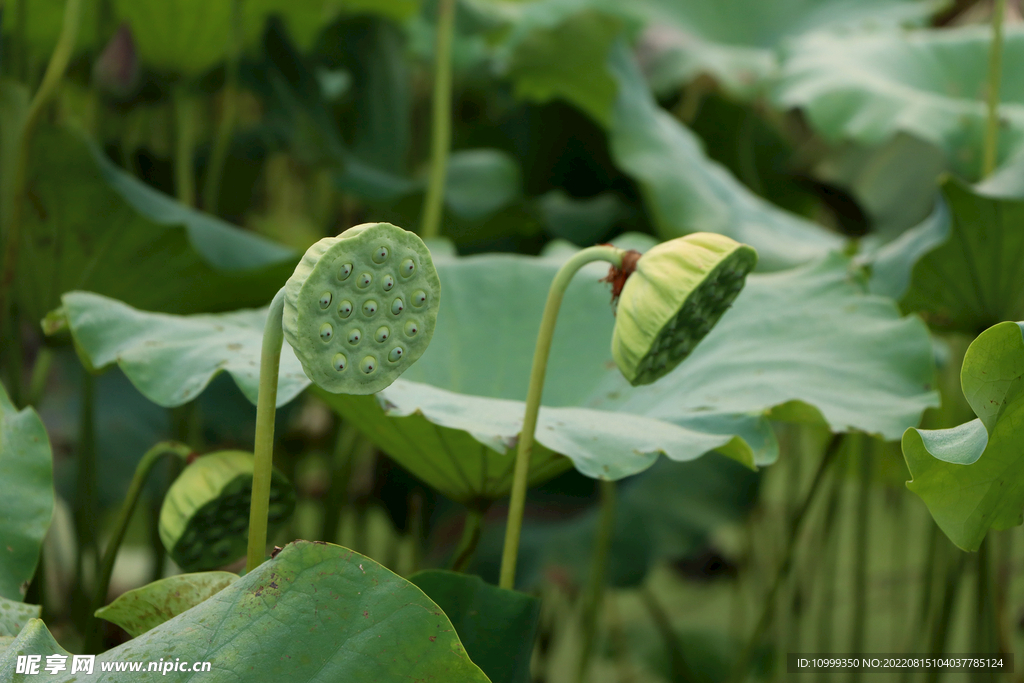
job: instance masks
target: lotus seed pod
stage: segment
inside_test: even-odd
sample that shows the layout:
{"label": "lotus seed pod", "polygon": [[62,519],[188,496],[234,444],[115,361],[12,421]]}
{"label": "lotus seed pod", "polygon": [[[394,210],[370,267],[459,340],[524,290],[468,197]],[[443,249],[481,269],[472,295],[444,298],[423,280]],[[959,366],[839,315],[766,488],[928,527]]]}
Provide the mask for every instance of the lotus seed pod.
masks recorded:
{"label": "lotus seed pod", "polygon": [[[440,283],[429,252],[418,236],[388,223],[375,223],[353,227],[337,236],[321,240],[309,248],[286,285],[283,322],[285,338],[295,351],[308,377],[319,386],[334,393],[371,394],[387,387],[424,353],[432,336],[439,306]],[[405,331],[400,350],[392,360],[393,347],[377,347],[393,334]],[[351,355],[356,346],[374,355]],[[406,301],[423,301],[418,307],[406,307]],[[368,319],[380,321],[371,327]],[[321,304],[329,296],[326,308]],[[369,338],[362,341],[364,330]]]}
{"label": "lotus seed pod", "polygon": [[730,306],[745,284],[746,277],[756,264],[758,255],[753,248],[722,235],[710,233],[695,233],[657,245],[638,259],[635,272],[628,276],[619,297],[612,343],[612,354],[621,372],[634,386],[652,383],[672,370],[692,351]]}
{"label": "lotus seed pod", "polygon": [[[170,487],[162,505],[159,522],[159,534],[171,557],[185,571],[202,571],[224,566],[246,553],[250,503],[254,466],[253,454],[240,451],[221,451],[200,457],[187,467]],[[268,526],[272,534],[290,517],[295,505],[294,491],[287,479],[276,469],[272,472]]]}

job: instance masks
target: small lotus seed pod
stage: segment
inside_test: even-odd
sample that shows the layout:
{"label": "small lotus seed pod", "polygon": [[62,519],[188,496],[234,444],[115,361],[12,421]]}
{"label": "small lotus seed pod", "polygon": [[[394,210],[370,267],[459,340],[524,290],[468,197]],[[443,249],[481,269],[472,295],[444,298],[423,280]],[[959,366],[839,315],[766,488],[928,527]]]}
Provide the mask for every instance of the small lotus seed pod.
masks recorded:
{"label": "small lotus seed pod", "polygon": [[[246,553],[250,501],[254,467],[252,454],[240,451],[223,451],[199,457],[187,467],[169,488],[160,512],[159,529],[161,540],[176,563],[187,572],[210,570],[230,563]],[[295,496],[289,481],[276,469],[272,472],[268,525],[272,534],[290,517],[295,505]]]}
{"label": "small lotus seed pod", "polygon": [[390,362],[394,363],[400,360],[403,354],[403,349],[400,347],[394,347],[390,352],[388,358]]}
{"label": "small lotus seed pod", "polygon": [[333,326],[329,323],[324,323],[321,327],[319,333],[321,340],[327,342],[331,340],[333,336]]}
{"label": "small lotus seed pod", "polygon": [[419,325],[414,321],[408,321],[405,326],[405,333],[407,337],[413,337],[417,335],[419,331]]}
{"label": "small lotus seed pod", "polygon": [[[370,394],[387,387],[425,352],[433,333],[439,306],[440,283],[429,252],[418,236],[387,223],[357,225],[335,237],[323,239],[310,247],[286,285],[282,323],[286,340],[292,346],[306,373],[314,383],[333,393]],[[405,334],[398,359],[393,361],[385,348],[377,356],[347,357],[341,362],[346,366],[350,360],[358,366],[346,371],[337,365],[338,347],[332,336],[347,340],[346,349],[360,345],[364,329],[380,343],[387,341],[396,325],[389,323],[385,338],[380,338],[380,327],[365,328],[367,318],[381,312],[380,308],[397,317]],[[411,333],[406,319],[406,303],[422,292],[424,303],[417,309]],[[321,338],[320,332],[328,322],[331,326],[330,339]],[[324,309],[320,304],[325,293],[330,293],[331,301]],[[375,298],[383,292],[389,293],[386,299]],[[359,317],[352,314],[356,307],[363,313]]]}
{"label": "small lotus seed pod", "polygon": [[635,272],[629,275],[622,288],[618,303],[612,343],[612,354],[621,372],[633,386],[652,383],[675,368],[696,346],[726,311],[744,286],[746,275],[756,266],[757,254],[753,248],[721,235],[709,233],[694,233],[656,246],[638,259]]}
{"label": "small lotus seed pod", "polygon": [[336,353],[333,359],[333,366],[336,371],[340,372],[345,370],[347,366],[347,357],[341,353]]}
{"label": "small lotus seed pod", "polygon": [[329,307],[332,300],[332,293],[329,291],[327,291],[323,293],[322,292],[319,303],[321,308],[325,309]]}
{"label": "small lotus seed pod", "polygon": [[420,290],[413,294],[412,299],[412,305],[418,308],[421,307],[425,304],[427,300],[427,296],[425,292]]}
{"label": "small lotus seed pod", "polygon": [[375,339],[378,343],[382,343],[388,339],[390,335],[390,329],[386,326],[382,326],[377,329],[375,335]]}

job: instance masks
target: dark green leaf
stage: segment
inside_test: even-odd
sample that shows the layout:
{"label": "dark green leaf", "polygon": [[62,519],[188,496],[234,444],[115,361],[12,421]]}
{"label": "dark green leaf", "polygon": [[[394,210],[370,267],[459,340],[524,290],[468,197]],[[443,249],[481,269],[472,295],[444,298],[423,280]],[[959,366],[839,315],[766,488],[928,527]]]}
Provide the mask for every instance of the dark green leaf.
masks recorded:
{"label": "dark green leaf", "polygon": [[493,683],[528,683],[530,679],[530,663],[540,617],[540,599],[522,593],[503,589],[486,583],[477,576],[438,570],[420,571],[409,580],[426,593],[445,613],[451,621],[470,658],[478,665]]}
{"label": "dark green leaf", "polygon": [[0,596],[0,636],[17,636],[30,619],[40,617],[41,607],[37,605],[30,605]]}
{"label": "dark green leaf", "polygon": [[96,616],[116,624],[135,638],[142,634],[195,606],[222,590],[239,578],[236,574],[220,571],[212,571],[178,575],[162,579],[122,594],[108,605],[97,610]]}

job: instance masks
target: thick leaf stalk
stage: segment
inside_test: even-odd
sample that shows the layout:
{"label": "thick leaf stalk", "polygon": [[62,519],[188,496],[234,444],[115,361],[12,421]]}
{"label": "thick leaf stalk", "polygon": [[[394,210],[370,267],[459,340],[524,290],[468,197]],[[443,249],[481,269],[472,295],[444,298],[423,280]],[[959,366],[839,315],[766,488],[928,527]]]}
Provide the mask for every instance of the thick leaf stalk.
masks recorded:
{"label": "thick leaf stalk", "polygon": [[424,239],[438,237],[443,208],[443,201],[451,136],[451,116],[452,78],[451,49],[455,7],[455,0],[439,0],[438,9],[435,60],[431,146],[431,161],[429,183],[423,213],[421,235]]}

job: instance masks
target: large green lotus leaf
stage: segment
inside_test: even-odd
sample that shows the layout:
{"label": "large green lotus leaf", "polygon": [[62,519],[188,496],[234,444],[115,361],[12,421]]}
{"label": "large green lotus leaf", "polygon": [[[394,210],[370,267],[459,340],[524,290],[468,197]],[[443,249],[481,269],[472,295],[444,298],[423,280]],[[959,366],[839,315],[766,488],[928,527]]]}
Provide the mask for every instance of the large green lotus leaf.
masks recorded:
{"label": "large green lotus leaf", "polygon": [[96,616],[116,624],[135,638],[142,634],[197,605],[223,589],[239,578],[236,574],[220,571],[211,571],[183,574],[164,578],[120,595],[111,603],[95,611]]}
{"label": "large green lotus leaf", "polygon": [[426,570],[415,574],[408,579],[440,606],[451,621],[470,658],[478,665],[493,683],[528,683],[530,679],[530,663],[540,617],[540,600],[536,597],[490,585],[477,576],[438,570]]}
{"label": "large green lotus leaf", "polygon": [[17,300],[29,317],[38,320],[58,305],[63,292],[85,288],[147,309],[186,313],[261,305],[269,301],[291,273],[299,256],[283,247],[181,205],[118,169],[90,146],[83,137],[66,129],[40,129],[34,142],[17,273]]}
{"label": "large green lotus leaf", "polygon": [[961,383],[964,394],[978,418],[955,428],[943,430],[908,429],[903,438],[903,451],[913,479],[906,485],[925,502],[937,524],[957,546],[965,550],[977,550],[989,529],[1005,529],[1020,524],[1024,507],[1024,462],[1020,447],[1024,426],[1024,323],[1004,322],[991,327],[976,338],[965,355],[961,375]]}
{"label": "large green lotus leaf", "polygon": [[[118,661],[147,663],[169,655],[174,660],[212,662],[212,670],[200,676],[214,683],[245,680],[336,681],[371,683],[411,680],[432,680],[456,683],[485,683],[489,680],[469,658],[447,616],[419,588],[366,557],[335,545],[298,541],[285,547],[278,555],[202,603],[134,639],[97,656],[92,681],[126,681],[139,678],[139,673],[100,673],[104,663]],[[54,654],[53,641],[35,619],[0,659],[0,678],[12,681],[17,654]],[[47,679],[66,683],[81,678],[66,671]],[[189,672],[168,680],[185,680],[194,676]]]}
{"label": "large green lotus leaf", "polygon": [[[691,460],[715,449],[751,466],[773,462],[778,452],[768,418],[822,421],[838,432],[856,428],[895,439],[938,399],[932,390],[932,350],[925,327],[917,318],[901,319],[889,299],[868,295],[847,258],[834,254],[814,264],[776,274],[752,276],[733,307],[685,363],[653,386],[633,388],[619,373],[609,352],[613,320],[607,285],[597,282],[608,268],[594,263],[578,274],[566,294],[552,348],[534,458],[537,480],[567,467],[561,453],[587,476],[617,479],[645,470],[662,453],[675,460]],[[327,396],[330,403],[400,463],[440,491],[458,501],[500,497],[508,492],[513,451],[520,431],[532,355],[549,284],[566,256],[562,249],[557,256],[541,258],[506,255],[435,259],[444,294],[434,338],[425,355],[391,386],[371,397]],[[122,358],[124,373],[150,398],[192,396],[202,388],[215,367],[228,363],[255,371],[259,346],[256,314],[249,327],[252,340],[243,344],[241,328],[211,343],[198,336],[229,316],[159,317],[172,329],[181,321],[182,329],[157,357],[144,353],[149,335],[147,316],[132,323],[142,334],[129,333],[126,347],[139,354],[133,367]],[[100,366],[117,360],[120,334],[104,334],[114,324],[103,319],[118,304],[77,293],[67,320],[87,361]],[[309,380],[283,368],[292,383],[279,394],[282,403]],[[227,368],[251,398],[256,376]],[[80,328],[87,322],[97,342],[85,349]],[[241,344],[235,355],[225,354],[226,343]],[[204,326],[188,330],[189,321],[199,319]]]}
{"label": "large green lotus leaf", "polygon": [[[116,363],[136,388],[149,400],[166,407],[178,406],[196,398],[219,372],[227,371],[246,397],[255,405],[258,392],[261,345],[267,310],[245,310],[228,313],[179,316],[141,311],[116,300],[88,292],[69,292],[63,296],[61,313],[71,333],[81,360],[88,367],[98,370]],[[285,342],[282,349],[277,404],[282,405],[293,399],[310,383],[291,347]]]}
{"label": "large green lotus leaf", "polygon": [[[32,0],[24,2],[3,2],[3,14],[2,31],[4,42],[14,48],[21,10],[25,9],[24,37],[27,47],[32,55],[43,60],[49,59],[55,47],[62,29],[67,0]],[[81,3],[81,15],[75,43],[75,51],[80,52],[95,45],[97,33],[97,2],[88,0]]]}
{"label": "large green lotus leaf", "polygon": [[888,273],[895,267],[910,272],[909,283],[900,303],[904,310],[918,312],[935,328],[975,334],[1003,320],[1024,319],[1024,272],[1021,268],[1021,256],[1024,252],[1024,200],[995,198],[982,195],[967,184],[954,178],[948,178],[940,185],[948,209],[949,219],[927,221],[892,247]]}
{"label": "large green lotus leaf", "polygon": [[40,605],[31,605],[16,601],[0,596],[0,636],[10,637],[17,636],[30,619],[39,618],[41,611]]}
{"label": "large green lotus leaf", "polygon": [[71,663],[71,655],[58,644],[40,618],[31,618],[17,636],[4,647],[4,641],[0,639],[0,679],[21,682],[32,679],[25,675],[16,673],[18,656],[23,655],[37,655],[41,657],[39,665],[39,674],[46,676],[50,675],[44,670],[47,655],[63,655],[67,657],[67,662]]}
{"label": "large green lotus leaf", "polygon": [[[991,30],[983,25],[962,28],[908,32],[888,32],[842,36],[814,35],[795,44],[784,63],[784,72],[774,98],[782,106],[803,108],[814,127],[830,140],[848,139],[870,144],[883,142],[898,132],[906,132],[932,142],[944,150],[952,167],[962,176],[977,177],[980,172],[983,134],[986,120],[985,89]],[[1007,158],[1024,143],[1024,80],[1017,69],[1004,69],[1000,88],[1002,129],[999,136],[1000,158]],[[1024,28],[1006,26],[1002,57],[1008,65],[1024,60]]]}
{"label": "large green lotus leaf", "polygon": [[747,189],[721,165],[707,158],[696,135],[658,105],[624,44],[620,40],[610,53],[608,65],[619,87],[608,130],[612,155],[617,165],[639,183],[657,231],[666,239],[701,231],[721,233],[758,249],[760,270],[771,270],[788,267],[814,259],[831,250],[842,248],[843,241],[839,236],[799,217],[776,207]]}
{"label": "large green lotus leaf", "polygon": [[19,411],[10,400],[4,387],[0,385],[0,494],[0,597],[21,601],[38,563],[43,540],[50,525],[54,507],[53,470],[51,447],[45,427],[34,409],[30,407]]}
{"label": "large green lotus leaf", "polygon": [[[639,183],[654,225],[664,239],[701,231],[722,233],[758,249],[760,270],[781,269],[811,260],[843,245],[842,238],[755,195],[718,163],[708,159],[697,136],[658,105],[631,52],[622,39],[612,40],[608,23],[592,14],[570,16],[562,25],[556,22],[536,35],[512,44],[510,64],[529,63],[530,70],[512,68],[510,73],[521,95],[538,99],[563,98],[584,111],[607,129],[611,154],[617,166]],[[589,53],[587,79],[569,78],[558,66],[570,59],[557,51],[575,52],[585,45]],[[560,32],[568,28],[572,30],[572,40],[566,40]]]}

